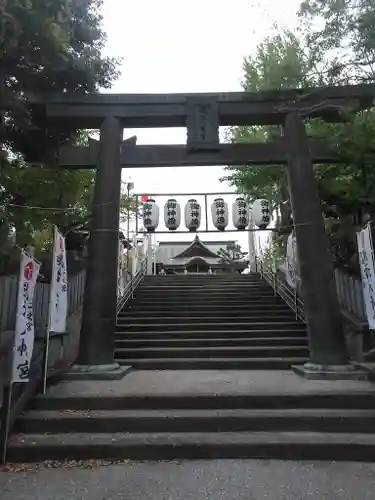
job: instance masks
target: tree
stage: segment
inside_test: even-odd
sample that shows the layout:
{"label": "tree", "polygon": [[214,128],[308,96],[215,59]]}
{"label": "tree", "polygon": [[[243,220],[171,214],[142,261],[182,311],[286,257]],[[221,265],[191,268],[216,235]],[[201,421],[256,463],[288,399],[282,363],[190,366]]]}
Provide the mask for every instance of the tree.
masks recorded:
{"label": "tree", "polygon": [[[317,172],[326,220],[336,264],[356,269],[356,231],[360,225],[372,218],[375,212],[373,168],[375,159],[374,138],[375,115],[371,108],[350,117],[343,125],[319,126],[320,133],[332,142],[344,161],[342,165],[326,166]],[[369,0],[305,0],[301,5],[299,13],[301,22],[300,33],[307,51],[320,76],[319,83],[339,85],[351,83],[373,83],[375,79],[375,14],[373,2]]]}
{"label": "tree", "polygon": [[75,135],[71,126],[62,123],[46,126],[43,113],[30,107],[29,98],[36,94],[52,91],[57,92],[86,93],[109,87],[117,75],[116,68],[117,60],[101,56],[105,38],[101,25],[100,8],[103,0],[86,0],[70,2],[63,0],[17,0],[3,0],[2,5],[2,13],[0,25],[0,42],[1,56],[0,89],[1,109],[5,110],[4,121],[0,137],[1,147],[22,154],[26,161],[38,159],[43,155],[52,154],[60,142]]}
{"label": "tree", "polygon": [[[0,184],[4,188],[0,196],[0,203],[5,204],[9,223],[17,228],[18,243],[29,240],[32,231],[45,229],[47,222],[62,225],[70,225],[77,218],[86,217],[91,198],[94,172],[69,172],[61,170],[56,166],[56,153],[59,144],[68,138],[80,142],[87,140],[87,136],[63,123],[46,125],[43,113],[30,106],[30,97],[52,91],[56,92],[85,93],[98,91],[100,87],[109,87],[116,76],[116,60],[101,56],[106,37],[101,29],[100,0],[89,0],[69,2],[65,0],[17,0],[3,0],[1,8],[0,36],[1,58],[0,81],[0,96],[3,113],[0,131]],[[35,160],[46,159],[42,164],[29,163]]]}
{"label": "tree", "polygon": [[[16,243],[20,246],[35,243],[34,236],[36,232],[49,234],[45,242],[51,242],[51,227],[54,223],[65,233],[69,233],[76,228],[87,227],[91,216],[91,209],[95,179],[95,172],[88,170],[78,170],[70,171],[43,165],[29,166],[21,161],[8,162],[2,170],[0,177],[0,183],[4,188],[2,200],[6,209],[6,218],[8,227],[16,228]],[[134,213],[136,201],[122,192],[120,202],[120,220],[126,218],[129,209],[130,214]]]}
{"label": "tree", "polygon": [[[0,8],[0,48],[1,52],[0,75],[0,205],[0,247],[7,248],[9,230],[15,228],[18,245],[37,243],[44,248],[51,244],[51,226],[56,223],[69,237],[68,245],[74,238],[74,228],[86,226],[90,218],[95,172],[91,171],[66,171],[58,168],[56,158],[57,147],[67,139],[83,144],[89,136],[86,132],[76,131],[73,126],[62,122],[46,124],[43,110],[31,105],[31,100],[36,93],[55,92],[82,94],[96,92],[101,88],[109,88],[117,76],[117,60],[102,56],[105,38],[101,25],[100,8],[103,0],[78,0],[71,2],[64,0],[2,0]],[[134,209],[135,201],[122,194],[121,203],[122,215]]]}
{"label": "tree", "polygon": [[[360,113],[345,116],[346,122],[339,124],[327,124],[318,119],[307,122],[308,135],[326,139],[341,157],[342,164],[316,166],[315,171],[322,201],[322,210],[324,214],[336,265],[354,268],[356,249],[355,232],[359,225],[370,218],[375,211],[373,170],[375,146],[374,139],[375,113],[371,110],[366,110]],[[296,37],[279,35],[267,40],[259,46],[254,56],[246,60],[244,66],[244,89],[248,91],[284,88],[289,85],[293,87],[304,86],[310,87],[338,82],[338,74],[332,71],[327,73],[323,72],[323,59],[319,60],[319,51],[309,47],[309,31],[300,33],[307,42],[299,42]],[[291,228],[291,216],[287,185],[284,173],[280,166],[270,167],[230,167],[226,169],[231,173],[225,178],[241,192],[247,194],[250,202],[259,197],[265,197],[270,200],[273,208],[278,214],[277,227],[282,235],[284,252],[286,248],[286,240]],[[279,136],[281,131],[276,127],[235,127],[228,132],[229,140],[240,142],[265,141]]]}
{"label": "tree", "polygon": [[283,250],[280,243],[280,240],[275,233],[272,233],[268,241],[268,245],[263,249],[261,259],[264,269],[274,272],[279,266],[285,262],[285,258]]}
{"label": "tree", "polygon": [[301,3],[299,14],[301,22],[300,31],[315,67],[323,79],[324,84],[353,83],[361,82],[366,83],[375,82],[375,13],[373,0],[306,0]]}
{"label": "tree", "polygon": [[[243,69],[244,75],[242,84],[243,90],[252,92],[276,89],[298,88],[309,85],[309,63],[298,39],[292,32],[288,31],[282,34],[267,38],[258,46],[254,55],[244,59]],[[290,228],[291,216],[289,204],[289,196],[285,171],[278,165],[263,168],[265,166],[239,167],[226,167],[230,174],[222,179],[227,181],[241,193],[246,194],[250,203],[259,198],[266,198],[270,201],[272,209],[277,211],[278,216],[276,225],[280,230],[284,227]],[[242,127],[232,127],[228,132],[228,139],[233,142],[264,142],[280,138],[282,134],[281,128],[277,126],[255,127]],[[285,246],[287,234],[291,229],[286,229]]]}
{"label": "tree", "polygon": [[218,256],[220,256],[222,261],[230,265],[237,261],[242,260],[247,254],[247,252],[243,252],[240,245],[234,242],[231,242],[226,245],[226,248],[222,248],[217,252]]}

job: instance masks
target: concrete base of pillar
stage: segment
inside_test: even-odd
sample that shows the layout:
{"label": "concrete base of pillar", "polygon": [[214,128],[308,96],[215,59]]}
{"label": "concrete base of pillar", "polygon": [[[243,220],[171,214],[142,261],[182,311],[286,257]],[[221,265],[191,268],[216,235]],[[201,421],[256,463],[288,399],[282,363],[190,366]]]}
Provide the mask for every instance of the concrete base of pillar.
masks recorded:
{"label": "concrete base of pillar", "polygon": [[331,365],[325,366],[312,363],[305,363],[307,364],[298,366],[296,365],[292,366],[292,370],[297,374],[309,380],[368,380],[368,373],[364,370],[356,366],[350,364],[346,365]]}
{"label": "concrete base of pillar", "polygon": [[64,379],[67,380],[120,380],[133,368],[130,366],[121,366],[116,363],[105,365],[73,365],[68,372],[64,373]]}

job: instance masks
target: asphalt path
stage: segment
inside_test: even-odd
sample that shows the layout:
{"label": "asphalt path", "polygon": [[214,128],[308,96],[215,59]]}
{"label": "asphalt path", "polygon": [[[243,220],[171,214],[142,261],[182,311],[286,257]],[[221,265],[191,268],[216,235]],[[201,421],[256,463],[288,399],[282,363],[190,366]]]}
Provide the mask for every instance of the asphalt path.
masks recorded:
{"label": "asphalt path", "polygon": [[47,463],[40,465],[14,466],[0,472],[0,500],[180,500],[265,500],[375,500],[375,464],[336,462],[296,462],[268,460],[213,460],[208,461],[156,462],[126,462],[114,464],[91,462],[59,464]]}

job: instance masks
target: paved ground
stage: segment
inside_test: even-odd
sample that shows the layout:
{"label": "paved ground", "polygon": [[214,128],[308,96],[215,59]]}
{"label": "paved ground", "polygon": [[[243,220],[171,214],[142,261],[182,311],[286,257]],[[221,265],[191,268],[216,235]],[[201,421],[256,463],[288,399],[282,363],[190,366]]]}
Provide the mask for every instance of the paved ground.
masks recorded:
{"label": "paved ground", "polygon": [[292,462],[264,461],[218,460],[214,461],[171,463],[127,463],[96,468],[89,470],[78,467],[22,472],[0,472],[0,500],[175,500],[310,500],[374,500],[375,464],[343,463]]}
{"label": "paved ground", "polygon": [[166,371],[135,371],[127,374],[123,380],[113,381],[66,381],[50,388],[47,394],[50,397],[63,398],[69,396],[88,397],[98,395],[102,396],[179,395],[195,395],[214,394],[218,395],[255,394],[294,394],[339,393],[344,394],[361,392],[375,393],[375,385],[367,381],[347,381],[307,380],[288,370],[250,370],[234,371],[186,370]]}

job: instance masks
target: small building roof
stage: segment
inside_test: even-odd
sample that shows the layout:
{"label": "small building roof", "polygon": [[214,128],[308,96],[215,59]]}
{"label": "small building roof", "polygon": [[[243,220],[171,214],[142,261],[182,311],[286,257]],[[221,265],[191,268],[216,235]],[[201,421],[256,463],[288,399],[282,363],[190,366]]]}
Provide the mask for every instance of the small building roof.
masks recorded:
{"label": "small building roof", "polygon": [[203,242],[200,240],[197,234],[192,242],[184,251],[177,255],[172,258],[173,260],[178,259],[188,258],[195,257],[201,257],[219,259],[220,257],[215,253],[205,246]]}
{"label": "small building roof", "polygon": [[[199,240],[207,247],[212,245],[215,246],[220,246],[222,247],[232,243],[236,243],[236,240],[221,240],[209,241],[205,241]],[[158,246],[184,246],[188,245],[188,241],[160,241]],[[198,234],[195,236],[199,238]]]}

